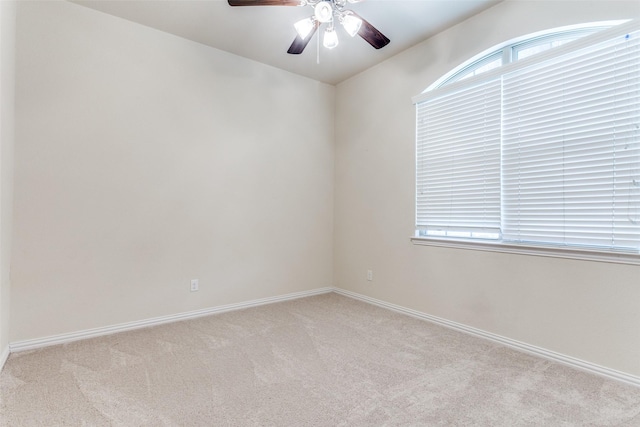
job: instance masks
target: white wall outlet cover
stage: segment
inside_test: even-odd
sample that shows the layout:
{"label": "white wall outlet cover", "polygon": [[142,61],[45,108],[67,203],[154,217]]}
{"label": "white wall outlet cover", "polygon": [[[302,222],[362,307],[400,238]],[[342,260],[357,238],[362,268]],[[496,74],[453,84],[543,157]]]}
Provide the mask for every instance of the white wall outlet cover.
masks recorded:
{"label": "white wall outlet cover", "polygon": [[200,290],[199,289],[199,280],[197,279],[192,279],[190,283],[190,289],[192,292]]}

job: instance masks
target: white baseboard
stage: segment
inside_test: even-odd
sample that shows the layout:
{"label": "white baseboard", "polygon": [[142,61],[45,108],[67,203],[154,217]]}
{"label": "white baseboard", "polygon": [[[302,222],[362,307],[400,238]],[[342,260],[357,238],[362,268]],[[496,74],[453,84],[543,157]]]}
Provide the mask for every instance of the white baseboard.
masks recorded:
{"label": "white baseboard", "polygon": [[452,329],[489,340],[518,350],[570,366],[581,370],[640,387],[640,377],[615,370],[505,337],[431,315],[339,288],[326,287],[313,290],[254,300],[188,312],[142,320],[47,337],[10,343],[0,355],[0,372],[6,362],[10,353],[40,348],[127,331],[215,314],[301,298],[333,292],[365,302],[437,324]]}
{"label": "white baseboard", "polygon": [[10,354],[10,348],[8,345],[0,354],[0,373],[4,367],[4,366],[6,363]]}
{"label": "white baseboard", "polygon": [[191,319],[236,310],[248,308],[322,294],[329,293],[334,289],[330,287],[326,287],[312,290],[265,298],[193,311],[114,325],[69,333],[10,343],[6,353],[6,357],[11,353],[29,350],[107,335],[153,326],[184,320]]}
{"label": "white baseboard", "polygon": [[357,293],[334,287],[333,292],[349,297],[421,319],[452,329],[489,340],[509,347],[524,352],[531,354],[585,371],[636,386],[640,387],[640,377],[605,367],[535,346],[465,325],[427,314],[411,309],[379,300]]}

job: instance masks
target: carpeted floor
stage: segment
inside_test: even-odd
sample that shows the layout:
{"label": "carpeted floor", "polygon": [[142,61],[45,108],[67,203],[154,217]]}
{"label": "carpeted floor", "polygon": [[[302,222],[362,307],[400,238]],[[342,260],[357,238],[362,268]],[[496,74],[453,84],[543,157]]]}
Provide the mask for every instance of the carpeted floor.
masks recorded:
{"label": "carpeted floor", "polygon": [[397,313],[334,294],[317,296],[227,313],[12,355],[0,375],[0,426],[56,426],[60,425],[117,426],[440,426],[523,426],[640,426],[640,389],[598,377]]}

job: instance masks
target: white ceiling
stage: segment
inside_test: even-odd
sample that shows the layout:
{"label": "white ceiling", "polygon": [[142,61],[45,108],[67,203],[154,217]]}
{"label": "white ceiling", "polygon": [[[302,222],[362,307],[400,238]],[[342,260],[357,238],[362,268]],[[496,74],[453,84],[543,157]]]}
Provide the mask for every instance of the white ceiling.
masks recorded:
{"label": "white ceiling", "polygon": [[71,0],[78,4],[157,29],[323,82],[336,84],[356,74],[501,1],[497,0],[369,0],[347,6],[373,25],[391,40],[390,44],[377,51],[360,37],[350,38],[343,30],[339,30],[340,44],[333,50],[324,49],[320,44],[318,65],[317,34],[301,55],[291,55],[286,53],[296,35],[293,23],[312,14],[312,7],[264,6],[230,7],[225,0]]}

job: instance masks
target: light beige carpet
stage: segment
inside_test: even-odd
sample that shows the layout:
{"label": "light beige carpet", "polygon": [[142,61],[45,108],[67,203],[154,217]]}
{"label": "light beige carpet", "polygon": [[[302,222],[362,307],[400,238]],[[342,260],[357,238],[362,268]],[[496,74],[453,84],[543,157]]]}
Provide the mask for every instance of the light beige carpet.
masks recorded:
{"label": "light beige carpet", "polygon": [[335,294],[328,294],[223,314],[12,355],[0,376],[0,421],[3,426],[56,426],[60,425],[115,426],[391,426],[399,425],[556,426],[640,426],[640,389],[598,377],[460,333]]}

